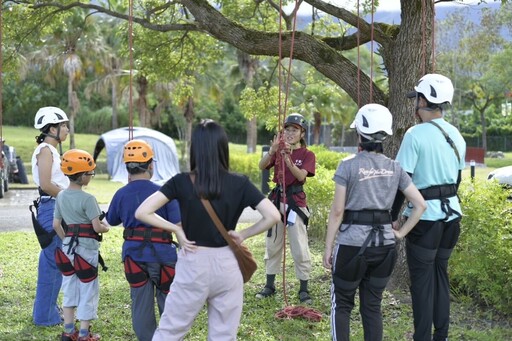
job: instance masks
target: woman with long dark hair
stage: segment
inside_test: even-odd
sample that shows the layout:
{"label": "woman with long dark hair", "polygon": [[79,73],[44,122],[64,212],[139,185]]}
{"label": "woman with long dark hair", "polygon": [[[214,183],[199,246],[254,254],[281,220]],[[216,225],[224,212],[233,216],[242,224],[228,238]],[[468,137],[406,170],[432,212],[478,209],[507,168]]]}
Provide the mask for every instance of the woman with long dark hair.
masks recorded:
{"label": "woman with long dark hair", "polygon": [[[191,172],[178,174],[166,182],[159,191],[150,196],[140,205],[135,214],[136,218],[149,224],[172,232],[177,236],[180,247],[175,277],[166,300],[165,308],[153,340],[183,340],[192,325],[195,318],[206,302],[208,307],[208,340],[235,340],[241,316],[243,303],[243,279],[235,255],[216,227],[203,205],[201,199],[209,200],[230,236],[239,244],[248,238],[266,231],[280,219],[280,215],[275,207],[250,181],[246,176],[229,172],[229,157],[228,138],[223,128],[212,120],[203,120],[194,128],[190,150],[190,164]],[[183,228],[164,219],[154,212],[172,199],[177,199],[180,206]],[[249,206],[256,209],[262,215],[261,219],[249,227],[238,232],[234,230],[242,211]]]}

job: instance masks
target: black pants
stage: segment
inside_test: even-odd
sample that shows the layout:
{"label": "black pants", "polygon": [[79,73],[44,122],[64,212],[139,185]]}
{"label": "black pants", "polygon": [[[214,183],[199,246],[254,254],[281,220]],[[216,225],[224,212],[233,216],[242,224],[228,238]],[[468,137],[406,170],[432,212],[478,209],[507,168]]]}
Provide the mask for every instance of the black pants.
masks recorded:
{"label": "black pants", "polygon": [[[407,236],[406,251],[411,283],[410,288],[413,308],[414,326],[414,341],[445,340],[448,336],[448,332],[450,320],[450,288],[447,270],[449,258],[458,240],[460,232],[460,219],[456,219],[449,222],[420,220]],[[434,334],[432,339],[432,325],[434,325]]]}
{"label": "black pants", "polygon": [[396,260],[396,251],[394,245],[378,247],[367,247],[362,256],[357,255],[361,247],[338,245],[334,253],[333,283],[331,291],[332,308],[331,312],[332,336],[333,340],[349,341],[350,332],[350,314],[353,309],[356,290],[359,288],[360,306],[360,313],[362,318],[365,341],[382,341],[383,332],[381,308],[382,294],[388,282]]}

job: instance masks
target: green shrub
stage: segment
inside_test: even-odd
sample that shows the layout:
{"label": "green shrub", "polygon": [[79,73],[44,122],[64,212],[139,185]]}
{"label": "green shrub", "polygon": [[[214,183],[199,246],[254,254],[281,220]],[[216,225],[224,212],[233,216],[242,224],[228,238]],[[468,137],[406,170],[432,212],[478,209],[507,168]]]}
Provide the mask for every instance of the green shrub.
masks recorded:
{"label": "green shrub", "polygon": [[317,166],[320,165],[327,169],[334,171],[336,170],[338,165],[340,161],[349,155],[348,153],[341,153],[329,150],[325,146],[321,145],[316,145],[312,146],[308,146],[308,148],[315,153],[316,158]]}
{"label": "green shrub", "polygon": [[309,230],[308,234],[313,238],[323,241],[327,225],[327,221],[334,195],[334,191],[335,185],[333,179],[334,171],[319,164],[317,164],[315,177],[306,178],[305,191],[306,192],[308,205],[312,213],[309,224]]}
{"label": "green shrub", "polygon": [[238,153],[230,153],[230,170],[234,172],[244,174],[249,177],[252,182],[260,189],[261,177],[261,171],[258,166],[258,164],[261,158],[261,153],[255,153],[251,154],[236,152]]}
{"label": "green shrub", "polygon": [[461,232],[459,241],[452,256],[450,272],[452,284],[457,291],[462,292],[475,299],[504,313],[512,314],[512,280],[512,228],[511,224],[512,214],[512,204],[507,201],[508,191],[504,189],[495,182],[476,179],[473,183],[469,180],[462,183],[459,193],[464,214],[461,225]]}

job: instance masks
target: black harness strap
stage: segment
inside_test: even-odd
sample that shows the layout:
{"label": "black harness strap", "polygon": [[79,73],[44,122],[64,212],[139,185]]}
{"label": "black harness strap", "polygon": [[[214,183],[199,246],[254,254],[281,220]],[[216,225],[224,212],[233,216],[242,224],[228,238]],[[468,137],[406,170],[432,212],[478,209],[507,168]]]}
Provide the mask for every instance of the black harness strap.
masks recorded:
{"label": "black harness strap", "polygon": [[[98,234],[94,229],[92,224],[68,224],[67,229],[65,236],[67,237],[71,237],[71,241],[70,241],[67,253],[68,254],[72,253],[76,255],[74,250],[79,243],[78,238],[90,238],[95,239],[99,242],[103,241],[102,240],[102,235]],[[107,271],[108,267],[105,264],[100,252],[98,254],[98,262],[102,267],[102,271]]]}
{"label": "black harness strap", "polygon": [[353,210],[346,210],[341,224],[348,224],[346,229],[339,228],[340,232],[344,232],[354,224],[357,225],[371,225],[372,229],[360,250],[359,255],[363,253],[370,241],[371,241],[373,246],[377,245],[377,236],[379,241],[379,246],[384,245],[384,225],[393,223],[390,210],[361,210],[357,211]]}
{"label": "black harness strap", "polygon": [[392,221],[391,214],[389,210],[361,210],[357,211],[353,210],[345,210],[343,220],[342,222],[345,224],[373,225],[378,224],[390,224]]}
{"label": "black harness strap", "polygon": [[[288,207],[286,214],[288,216],[291,210],[295,211],[297,214],[303,221],[307,228],[309,222],[309,218],[297,205],[293,197],[294,194],[303,193],[303,185],[292,185],[286,187],[286,196]],[[274,204],[280,210],[280,200],[282,192],[282,188],[281,185],[276,185],[269,194],[268,197]],[[272,229],[269,229],[267,233],[267,237],[271,237],[272,233]],[[284,220],[283,214],[282,216],[282,220]],[[284,225],[287,223],[283,221]]]}
{"label": "black harness strap", "polygon": [[132,228],[126,228],[123,232],[123,238],[128,241],[150,242],[153,243],[172,243],[173,241],[172,234],[159,228],[136,227]]}
{"label": "black harness strap", "polygon": [[438,185],[419,190],[425,200],[441,200],[441,208],[445,215],[444,221],[448,220],[451,215],[454,214],[460,218],[462,217],[461,213],[456,211],[451,208],[450,203],[448,198],[452,197],[457,196],[457,186],[454,184],[449,184],[445,185]]}
{"label": "black harness strap", "polygon": [[68,230],[66,234],[66,236],[70,237],[74,237],[91,238],[101,241],[101,237],[94,229],[92,224],[69,224],[68,226]]}
{"label": "black harness strap", "polygon": [[435,126],[441,131],[449,145],[451,146],[454,151],[458,161],[460,164],[460,160],[461,161],[459,152],[456,147],[455,144],[451,138],[441,126],[435,122],[431,121],[426,122],[429,123]]}
{"label": "black harness strap", "polygon": [[442,199],[452,197],[457,195],[457,188],[455,184],[449,184],[447,185],[438,185],[419,190],[425,200]]}

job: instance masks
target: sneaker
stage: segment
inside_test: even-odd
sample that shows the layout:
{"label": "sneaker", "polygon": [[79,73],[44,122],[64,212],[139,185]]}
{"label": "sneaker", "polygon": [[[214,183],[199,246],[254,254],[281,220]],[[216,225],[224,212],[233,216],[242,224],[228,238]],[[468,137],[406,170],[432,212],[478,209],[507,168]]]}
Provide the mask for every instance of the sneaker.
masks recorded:
{"label": "sneaker", "polygon": [[300,302],[307,305],[311,305],[312,303],[312,299],[307,291],[300,291],[298,295],[299,297]]}
{"label": "sneaker", "polygon": [[79,332],[76,328],[73,333],[67,333],[63,332],[61,336],[61,341],[76,341],[78,340]]}
{"label": "sneaker", "polygon": [[260,292],[256,294],[256,298],[266,298],[274,295],[276,290],[275,289],[274,287],[265,286]]}
{"label": "sneaker", "polygon": [[92,334],[89,330],[89,334],[87,336],[81,337],[78,338],[78,341],[97,341],[101,338],[99,334]]}

